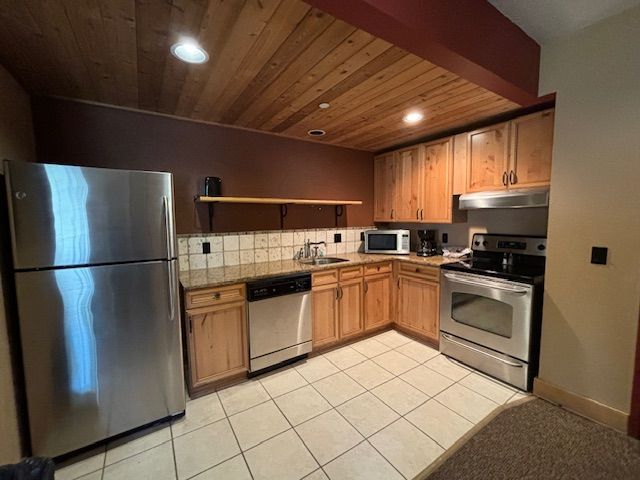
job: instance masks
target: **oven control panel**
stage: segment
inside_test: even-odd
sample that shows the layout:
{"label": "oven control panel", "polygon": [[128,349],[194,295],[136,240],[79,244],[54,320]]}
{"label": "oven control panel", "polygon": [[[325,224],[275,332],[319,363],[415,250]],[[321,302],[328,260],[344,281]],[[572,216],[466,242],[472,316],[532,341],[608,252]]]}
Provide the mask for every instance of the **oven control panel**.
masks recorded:
{"label": "oven control panel", "polygon": [[506,253],[516,253],[539,256],[546,256],[546,245],[547,241],[546,237],[540,237],[509,235],[483,234],[474,234],[472,242],[472,250],[479,251]]}

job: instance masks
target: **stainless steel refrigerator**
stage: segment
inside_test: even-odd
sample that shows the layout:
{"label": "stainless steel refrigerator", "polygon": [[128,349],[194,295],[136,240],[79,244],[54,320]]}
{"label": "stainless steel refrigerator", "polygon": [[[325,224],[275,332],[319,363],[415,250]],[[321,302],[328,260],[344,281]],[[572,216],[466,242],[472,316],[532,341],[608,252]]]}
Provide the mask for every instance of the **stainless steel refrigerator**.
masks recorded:
{"label": "stainless steel refrigerator", "polygon": [[20,333],[25,379],[29,426],[33,455],[58,456],[185,410],[185,401],[181,346],[172,175],[167,173],[131,171],[6,161],[5,166]]}

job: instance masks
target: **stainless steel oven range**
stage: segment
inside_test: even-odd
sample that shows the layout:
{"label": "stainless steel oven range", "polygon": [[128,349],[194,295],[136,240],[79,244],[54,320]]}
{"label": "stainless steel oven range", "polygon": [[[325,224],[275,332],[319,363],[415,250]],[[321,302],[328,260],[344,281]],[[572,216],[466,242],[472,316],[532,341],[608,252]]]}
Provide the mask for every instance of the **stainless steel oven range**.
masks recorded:
{"label": "stainless steel oven range", "polygon": [[475,234],[472,243],[473,257],[468,260],[442,266],[441,273],[440,348],[442,353],[521,389],[531,390],[533,379],[537,373],[541,322],[544,273],[546,253],[546,238],[509,235]]}

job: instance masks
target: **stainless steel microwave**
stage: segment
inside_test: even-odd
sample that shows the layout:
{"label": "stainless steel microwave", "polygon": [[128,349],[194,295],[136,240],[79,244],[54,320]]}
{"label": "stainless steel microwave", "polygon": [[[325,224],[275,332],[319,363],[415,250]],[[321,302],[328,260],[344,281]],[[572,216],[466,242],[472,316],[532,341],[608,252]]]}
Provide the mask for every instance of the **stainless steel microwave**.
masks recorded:
{"label": "stainless steel microwave", "polygon": [[365,253],[401,254],[406,255],[410,254],[410,230],[369,230],[364,232],[365,238]]}

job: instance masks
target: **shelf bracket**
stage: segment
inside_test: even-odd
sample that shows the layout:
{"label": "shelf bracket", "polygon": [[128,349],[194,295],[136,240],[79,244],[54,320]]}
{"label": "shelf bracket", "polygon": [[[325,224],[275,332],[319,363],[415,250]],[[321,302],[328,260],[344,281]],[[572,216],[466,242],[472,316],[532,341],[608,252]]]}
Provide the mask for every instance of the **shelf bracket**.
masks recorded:
{"label": "shelf bracket", "polygon": [[281,204],[280,207],[280,228],[283,229],[284,229],[284,220],[287,215],[288,211],[287,206],[286,204]]}
{"label": "shelf bracket", "polygon": [[344,210],[344,206],[342,205],[335,205],[335,226],[338,227],[339,225],[339,217],[343,216]]}

